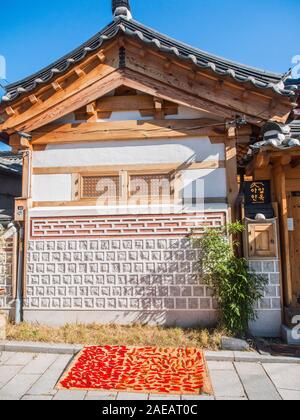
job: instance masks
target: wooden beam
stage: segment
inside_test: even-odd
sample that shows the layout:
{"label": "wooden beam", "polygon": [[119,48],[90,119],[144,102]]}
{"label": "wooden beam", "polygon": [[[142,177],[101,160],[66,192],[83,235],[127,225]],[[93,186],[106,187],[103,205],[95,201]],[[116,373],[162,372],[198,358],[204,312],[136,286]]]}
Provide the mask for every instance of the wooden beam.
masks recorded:
{"label": "wooden beam", "polygon": [[266,152],[262,152],[257,155],[256,155],[254,164],[255,168],[260,169],[267,168],[270,163],[270,155]]}
{"label": "wooden beam", "polygon": [[29,98],[29,100],[33,106],[34,105],[36,104],[40,101],[39,100],[36,96],[37,95],[30,95]]}
{"label": "wooden beam", "polygon": [[123,170],[125,170],[131,173],[155,173],[157,174],[170,172],[180,170],[211,169],[218,169],[226,167],[226,161],[210,160],[211,161],[193,162],[185,162],[152,164],[134,165],[103,165],[95,166],[63,167],[55,167],[33,168],[33,175],[71,174],[90,173],[100,174],[102,173],[109,174],[113,174],[118,173]]}
{"label": "wooden beam", "polygon": [[48,125],[39,130],[32,133],[32,144],[35,145],[53,143],[63,143],[89,141],[118,140],[135,139],[148,139],[194,137],[203,137],[210,136],[223,138],[227,137],[226,132],[216,127],[210,127],[213,120],[203,119],[197,120],[173,120],[123,121],[69,124],[55,125]]}
{"label": "wooden beam", "polygon": [[62,91],[63,89],[61,85],[57,82],[52,82],[54,83],[51,83],[52,88],[57,92]]}
{"label": "wooden beam", "polygon": [[5,110],[6,114],[10,117],[16,115],[16,113],[14,109],[10,106],[8,107],[6,107]]}
{"label": "wooden beam", "polygon": [[216,81],[219,77],[210,74],[210,79],[207,74],[202,75],[198,71],[198,76],[191,87],[189,76],[193,67],[192,63],[181,67],[178,59],[175,66],[174,64],[167,75],[164,69],[164,57],[159,55],[154,56],[153,51],[149,48],[146,50],[150,52],[145,56],[142,64],[136,52],[136,48],[130,46],[127,50],[127,70],[131,70],[145,76],[147,76],[173,87],[183,90],[203,99],[214,103],[235,111],[235,114],[242,114],[255,119],[258,123],[272,118],[276,118],[284,123],[291,111],[291,106],[288,98],[280,98],[275,110],[270,111],[269,106],[270,100],[276,96],[270,90],[262,92],[265,96],[260,94],[256,94],[248,98],[247,102],[241,100],[241,93],[244,89],[241,85],[232,83],[229,87],[226,83],[220,92],[214,91]]}
{"label": "wooden beam", "polygon": [[77,75],[78,78],[83,78],[81,77],[85,76],[85,73],[81,68],[77,67],[79,68],[75,68],[75,70],[74,70],[76,75]]}
{"label": "wooden beam", "polygon": [[286,178],[284,168],[280,165],[276,165],[273,170],[274,183],[276,191],[276,196],[279,206],[279,211],[281,234],[281,247],[282,251],[283,263],[283,277],[285,305],[290,306],[293,300],[292,289],[292,276],[290,256],[289,240],[288,217],[288,209],[286,189]]}
{"label": "wooden beam", "polygon": [[101,50],[97,55],[98,58],[101,63],[104,63],[106,60],[106,56],[103,50]]}
{"label": "wooden beam", "polygon": [[228,201],[230,208],[230,216],[229,218],[232,222],[236,220],[235,207],[236,209],[236,201],[238,197],[239,193],[239,188],[237,180],[237,156],[236,139],[227,139],[226,144],[226,164],[227,186],[227,193]]}
{"label": "wooden beam", "polygon": [[155,115],[155,119],[161,120],[164,119],[163,104],[163,100],[159,98],[154,98],[154,102],[155,112],[154,117]]}
{"label": "wooden beam", "polygon": [[23,199],[27,199],[31,198],[31,187],[32,181],[31,183],[32,173],[32,156],[31,151],[27,150],[23,152],[23,156],[22,158],[23,162],[22,179],[22,197]]}
{"label": "wooden beam", "polygon": [[60,92],[56,92],[54,96],[37,105],[34,109],[32,108],[22,114],[18,115],[11,119],[5,121],[1,127],[2,131],[21,131],[30,132],[38,128],[48,124],[60,118],[65,115],[75,111],[79,108],[87,105],[93,101],[122,85],[122,79],[120,73],[113,69],[107,69],[107,73],[102,75],[98,73],[98,78],[93,82],[89,81],[85,83],[78,78],[78,85]]}
{"label": "wooden beam", "polygon": [[[235,110],[231,110],[212,102],[206,100],[193,94],[189,91],[181,90],[178,86],[177,88],[132,71],[127,69],[122,71],[123,73],[123,81],[124,85],[143,92],[153,96],[155,96],[183,106],[192,108],[209,114],[213,114],[228,119],[234,119],[236,114]],[[254,120],[249,117],[249,122],[253,122],[258,123],[257,119]]]}

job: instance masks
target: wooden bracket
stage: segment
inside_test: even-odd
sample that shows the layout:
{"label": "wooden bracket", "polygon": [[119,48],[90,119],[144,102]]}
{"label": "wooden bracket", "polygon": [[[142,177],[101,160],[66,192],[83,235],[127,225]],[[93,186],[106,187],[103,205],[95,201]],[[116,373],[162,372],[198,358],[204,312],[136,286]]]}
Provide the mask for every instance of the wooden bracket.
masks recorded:
{"label": "wooden bracket", "polygon": [[57,92],[63,90],[62,86],[57,82],[53,82],[51,85],[53,89]]}

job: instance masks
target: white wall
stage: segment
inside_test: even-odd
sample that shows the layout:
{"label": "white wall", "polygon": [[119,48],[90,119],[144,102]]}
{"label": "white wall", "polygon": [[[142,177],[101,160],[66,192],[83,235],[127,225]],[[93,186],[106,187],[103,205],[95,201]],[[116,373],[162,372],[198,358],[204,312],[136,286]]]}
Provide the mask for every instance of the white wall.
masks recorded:
{"label": "white wall", "polygon": [[32,195],[33,201],[47,201],[51,202],[58,201],[72,201],[72,175],[33,175],[32,180]]}
{"label": "white wall", "polygon": [[199,138],[178,139],[144,140],[97,142],[92,142],[72,144],[48,145],[45,151],[38,151],[33,153],[33,168],[53,167],[91,166],[105,165],[140,164],[179,163],[209,160],[225,160],[225,150],[223,144],[211,144],[209,137],[197,137]]}
{"label": "white wall", "polygon": [[183,188],[181,195],[187,198],[204,198],[202,197],[211,198],[225,198],[227,195],[226,169],[216,169],[214,170],[204,169],[202,170],[190,170],[182,172]]}
{"label": "white wall", "polygon": [[[219,161],[225,159],[224,144],[212,144],[207,136],[200,138],[176,139],[121,141],[76,143],[72,144],[48,145],[46,150],[33,152],[33,168],[58,167],[76,167],[151,164],[173,164],[181,165],[186,163],[188,169],[188,163],[203,161]],[[182,195],[191,197],[191,191],[195,190],[196,180],[201,179],[204,183],[203,189],[201,186],[193,196],[202,197],[204,188],[204,197],[214,198],[219,197],[226,197],[226,169],[219,169],[185,170],[183,165],[182,177],[183,185]],[[72,201],[72,175],[33,175],[33,201]]]}

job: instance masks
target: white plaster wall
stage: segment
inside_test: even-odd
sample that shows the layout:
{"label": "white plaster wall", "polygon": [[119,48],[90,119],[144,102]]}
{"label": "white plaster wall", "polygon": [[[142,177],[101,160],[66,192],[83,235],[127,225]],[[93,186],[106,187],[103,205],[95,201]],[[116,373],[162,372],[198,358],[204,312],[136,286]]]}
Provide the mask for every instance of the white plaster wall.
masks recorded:
{"label": "white plaster wall", "polygon": [[33,175],[32,180],[32,195],[33,201],[50,201],[48,202],[57,201],[72,201],[72,175]]}
{"label": "white plaster wall", "polygon": [[92,142],[72,144],[48,145],[45,151],[38,151],[33,153],[33,168],[51,167],[112,165],[133,164],[185,163],[198,161],[213,160],[225,160],[225,152],[223,144],[212,144],[208,137],[199,137],[184,139],[140,140],[124,141]]}
{"label": "white plaster wall", "polygon": [[[188,119],[213,118],[211,119],[223,121],[221,118],[204,111],[203,112],[190,108],[182,106],[178,106],[178,113],[174,115],[169,115],[164,118],[169,120]],[[137,109],[136,111],[125,111],[113,112],[109,118],[103,119],[99,119],[98,122],[121,121],[128,121],[133,120],[142,121],[153,120],[154,118],[153,116],[149,116],[143,117]],[[69,113],[55,122],[58,123],[72,123],[76,122],[75,113]]]}
{"label": "white plaster wall", "polygon": [[227,196],[226,173],[226,169],[213,169],[211,170],[205,169],[201,170],[190,170],[182,172],[182,180],[183,184],[182,195],[187,198],[202,198],[206,197],[213,198],[224,198]]}

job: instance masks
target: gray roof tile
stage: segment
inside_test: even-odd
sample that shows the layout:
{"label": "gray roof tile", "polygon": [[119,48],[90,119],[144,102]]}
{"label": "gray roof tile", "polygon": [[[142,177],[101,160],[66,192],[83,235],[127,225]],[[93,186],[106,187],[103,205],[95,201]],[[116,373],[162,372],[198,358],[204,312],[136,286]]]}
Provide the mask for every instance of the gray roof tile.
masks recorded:
{"label": "gray roof tile", "polygon": [[3,172],[12,174],[17,175],[21,175],[22,173],[22,153],[14,154],[10,152],[0,152],[0,172]]}
{"label": "gray roof tile", "polygon": [[59,74],[62,74],[85,58],[90,53],[101,48],[107,42],[115,37],[120,33],[133,37],[155,48],[164,53],[176,56],[178,58],[194,64],[203,69],[207,69],[221,77],[228,77],[240,83],[250,84],[257,88],[264,89],[269,89],[280,95],[294,97],[296,87],[293,85],[284,86],[285,75],[268,72],[241,64],[216,56],[177,41],[154,30],[149,28],[134,20],[126,18],[122,16],[117,16],[114,21],[89,40],[73,51],[42,70],[29,77],[15,83],[6,86],[6,93],[1,99],[8,102],[16,99],[22,95],[31,92],[39,86],[48,83]]}

